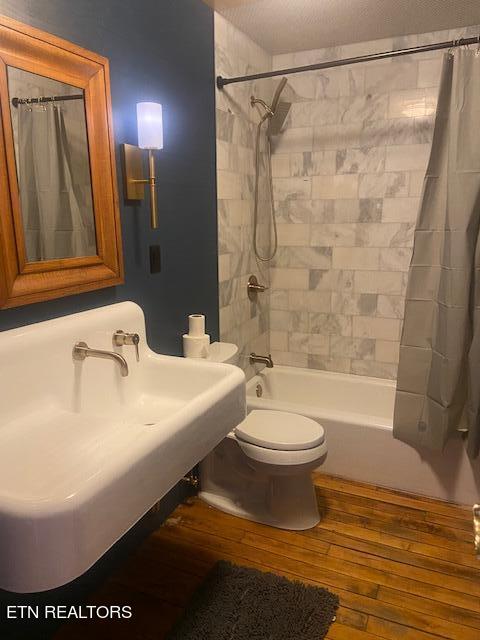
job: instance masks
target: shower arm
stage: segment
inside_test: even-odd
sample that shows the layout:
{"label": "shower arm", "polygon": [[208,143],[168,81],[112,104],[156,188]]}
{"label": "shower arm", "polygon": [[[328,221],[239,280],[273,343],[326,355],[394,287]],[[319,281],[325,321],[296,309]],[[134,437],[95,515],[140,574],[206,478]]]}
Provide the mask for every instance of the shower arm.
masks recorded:
{"label": "shower arm", "polygon": [[273,118],[274,114],[274,112],[267,103],[263,100],[259,98],[255,98],[254,96],[251,96],[250,101],[250,103],[252,107],[258,104],[259,104],[264,108],[266,113],[265,114],[262,119],[263,122],[267,117],[269,118]]}

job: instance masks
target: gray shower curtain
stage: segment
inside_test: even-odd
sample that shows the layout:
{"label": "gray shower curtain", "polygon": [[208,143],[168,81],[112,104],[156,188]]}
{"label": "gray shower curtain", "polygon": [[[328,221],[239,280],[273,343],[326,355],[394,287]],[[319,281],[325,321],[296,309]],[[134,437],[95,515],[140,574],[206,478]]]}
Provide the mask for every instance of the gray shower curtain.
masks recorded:
{"label": "gray shower curtain", "polygon": [[453,54],[445,54],[432,149],[423,189],[422,201],[415,232],[414,248],[407,289],[394,416],[394,437],[414,445],[441,451],[450,437],[457,429],[468,430],[468,451],[471,457],[478,455],[480,440],[480,252],[478,240],[480,216],[480,55],[476,51],[458,50]]}
{"label": "gray shower curtain", "polygon": [[20,194],[27,259],[32,262],[41,260],[58,259],[67,257],[96,255],[96,245],[88,159],[85,147],[77,149],[67,135],[62,108],[50,103],[39,106],[18,105],[18,165]]}

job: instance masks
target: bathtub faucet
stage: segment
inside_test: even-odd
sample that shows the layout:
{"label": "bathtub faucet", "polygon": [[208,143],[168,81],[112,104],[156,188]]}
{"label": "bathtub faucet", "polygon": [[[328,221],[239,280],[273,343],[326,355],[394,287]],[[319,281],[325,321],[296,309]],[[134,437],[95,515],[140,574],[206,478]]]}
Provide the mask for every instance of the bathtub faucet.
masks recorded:
{"label": "bathtub faucet", "polygon": [[256,363],[265,364],[267,368],[273,368],[274,364],[271,355],[265,356],[258,355],[252,352],[250,355],[249,360],[252,365]]}

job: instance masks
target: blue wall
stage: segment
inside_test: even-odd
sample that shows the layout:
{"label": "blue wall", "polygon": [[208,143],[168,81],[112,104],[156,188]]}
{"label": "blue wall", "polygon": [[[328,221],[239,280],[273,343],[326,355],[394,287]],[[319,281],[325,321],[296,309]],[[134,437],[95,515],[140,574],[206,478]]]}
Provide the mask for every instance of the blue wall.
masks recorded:
{"label": "blue wall", "polygon": [[[186,327],[186,316],[193,312],[205,313],[209,332],[215,340],[218,336],[217,247],[215,143],[213,13],[201,0],[0,0],[0,13],[27,23],[104,55],[110,60],[111,83],[124,249],[126,285],[0,312],[0,331],[124,300],[134,300],[142,306],[146,315],[149,344],[153,349],[163,353],[180,354],[181,336]],[[136,144],[136,103],[140,101],[155,101],[163,104],[165,149],[158,156],[159,229],[153,232],[149,227],[148,200],[136,207],[124,204],[119,144],[125,142]],[[159,518],[148,516],[90,571],[70,586],[42,595],[23,597],[0,592],[0,610],[5,603],[78,602],[102,579],[128,550],[169,512],[187,490],[179,485],[165,497]],[[149,275],[149,244],[161,244],[162,272],[155,275]],[[5,633],[0,616],[0,637],[27,637],[25,629],[15,626],[12,636]],[[33,637],[48,637],[34,624]]]}
{"label": "blue wall", "polygon": [[[163,353],[176,354],[181,353],[181,335],[186,327],[186,316],[190,313],[204,313],[207,318],[207,329],[215,340],[218,336],[217,251],[213,15],[211,9],[200,0],[0,0],[0,13],[27,23],[104,55],[110,60],[111,85],[126,278],[126,285],[0,312],[0,331],[124,300],[133,300],[142,306],[146,315],[148,339],[152,348]],[[139,205],[128,206],[124,203],[119,144],[125,142],[136,144],[136,104],[139,100],[161,102],[164,110],[164,150],[157,155],[159,212],[160,227],[154,232],[149,227],[148,198]],[[149,244],[161,244],[162,272],[153,276],[149,273]]]}

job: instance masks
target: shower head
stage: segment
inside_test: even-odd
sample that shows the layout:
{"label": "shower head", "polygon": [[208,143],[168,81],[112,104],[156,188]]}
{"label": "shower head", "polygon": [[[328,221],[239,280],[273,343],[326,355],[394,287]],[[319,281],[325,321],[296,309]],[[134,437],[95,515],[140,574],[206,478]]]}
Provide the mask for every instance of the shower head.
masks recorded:
{"label": "shower head", "polygon": [[275,92],[271,106],[265,103],[262,99],[251,96],[250,100],[251,106],[261,105],[265,111],[265,112],[261,120],[261,123],[268,119],[267,135],[270,136],[279,134],[291,107],[291,103],[279,101],[282,92],[287,82],[287,78],[283,77],[278,86]]}
{"label": "shower head", "polygon": [[274,113],[276,109],[279,101],[280,96],[284,89],[287,82],[287,78],[283,77],[280,82],[277,88],[272,101],[271,108],[271,109]]}
{"label": "shower head", "polygon": [[283,125],[286,119],[291,107],[291,103],[281,101],[278,103],[273,115],[269,120],[268,124],[267,133],[268,136],[278,135],[281,131]]}
{"label": "shower head", "polygon": [[267,135],[271,136],[279,134],[289,112],[291,105],[289,102],[280,101],[280,97],[287,83],[287,78],[283,77],[280,82],[275,92],[271,107],[273,114],[268,121]]}

